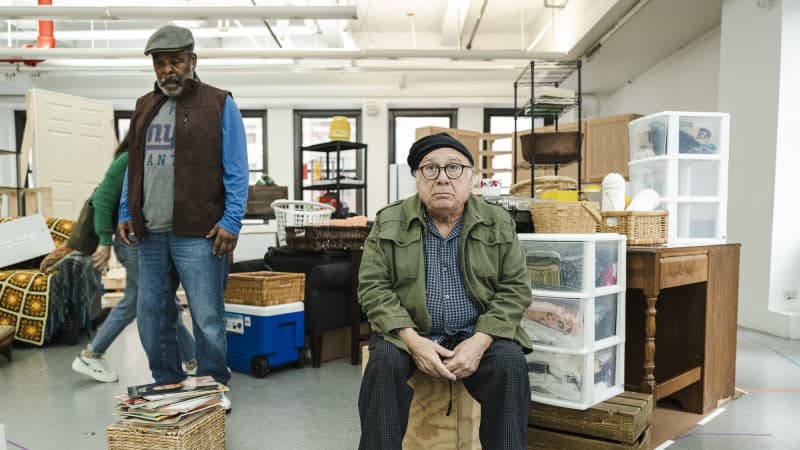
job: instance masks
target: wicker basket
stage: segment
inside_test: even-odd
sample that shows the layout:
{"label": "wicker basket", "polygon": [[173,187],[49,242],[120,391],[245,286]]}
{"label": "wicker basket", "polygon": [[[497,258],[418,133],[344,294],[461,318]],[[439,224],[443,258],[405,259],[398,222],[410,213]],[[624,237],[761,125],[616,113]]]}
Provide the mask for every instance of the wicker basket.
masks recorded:
{"label": "wicker basket", "polygon": [[271,205],[275,213],[277,226],[277,242],[279,246],[286,246],[285,229],[288,226],[327,225],[332,214],[336,210],[332,206],[321,203],[314,202],[283,200],[276,200]]}
{"label": "wicker basket", "polygon": [[574,202],[544,201],[534,202],[531,208],[531,214],[534,225],[534,233],[549,233],[553,234],[566,233],[588,234],[596,232],[598,224],[601,220],[598,203],[585,201]]}
{"label": "wicker basket", "polygon": [[[535,197],[539,199],[541,191],[564,190],[576,190],[578,183],[574,178],[563,176],[539,176],[534,179],[534,189]],[[530,180],[526,180],[510,186],[510,191],[511,195],[519,197],[530,197]]]}
{"label": "wicker basket", "polygon": [[668,239],[668,211],[607,211],[601,213],[602,219],[598,226],[598,232],[605,233],[615,233],[627,235],[627,245],[640,245],[659,244],[666,243]]}
{"label": "wicker basket", "polygon": [[362,248],[369,231],[368,227],[313,226],[312,226],[306,227],[286,227],[285,234],[288,249],[307,251],[338,250],[345,250],[358,249]]}
{"label": "wicker basket", "polygon": [[224,296],[225,303],[252,305],[250,306],[270,306],[288,303],[304,301],[305,285],[305,274],[261,271],[262,272],[247,272],[230,274]]}
{"label": "wicker basket", "polygon": [[220,407],[214,407],[206,411],[196,413],[194,417],[185,418],[184,422],[172,427],[160,427],[141,424],[123,419],[112,424],[107,427],[107,442],[109,450],[217,450],[224,449],[226,444],[226,426],[224,409]]}

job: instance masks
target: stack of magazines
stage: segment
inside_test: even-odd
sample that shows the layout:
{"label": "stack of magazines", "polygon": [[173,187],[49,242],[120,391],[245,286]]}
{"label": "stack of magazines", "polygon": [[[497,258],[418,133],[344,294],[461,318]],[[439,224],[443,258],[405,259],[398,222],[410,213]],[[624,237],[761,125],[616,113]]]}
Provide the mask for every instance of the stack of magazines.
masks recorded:
{"label": "stack of magazines", "polygon": [[174,426],[186,418],[201,412],[206,412],[212,408],[220,406],[221,394],[229,389],[225,386],[216,382],[209,375],[200,377],[190,377],[178,383],[170,384],[150,384],[127,387],[127,393],[116,397],[118,401],[114,408],[114,413],[133,422],[157,426]]}

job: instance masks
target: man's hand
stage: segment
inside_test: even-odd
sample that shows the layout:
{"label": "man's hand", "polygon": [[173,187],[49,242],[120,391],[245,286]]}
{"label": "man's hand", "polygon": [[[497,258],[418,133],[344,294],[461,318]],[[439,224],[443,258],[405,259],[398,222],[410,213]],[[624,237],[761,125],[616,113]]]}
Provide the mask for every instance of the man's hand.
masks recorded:
{"label": "man's hand", "polygon": [[232,254],[237,244],[238,236],[231,233],[218,225],[220,224],[216,224],[206,236],[206,238],[215,238],[214,245],[212,251],[213,255],[222,256]]}
{"label": "man's hand", "polygon": [[45,256],[41,262],[39,268],[40,272],[47,273],[52,265],[59,261],[69,253],[73,250],[65,245],[67,244],[63,242],[60,246],[55,249]]}
{"label": "man's hand", "polygon": [[454,374],[456,378],[461,379],[468,377],[476,371],[485,352],[489,348],[494,338],[486,333],[478,332],[471,337],[463,341],[454,348],[453,356],[444,360],[444,364],[448,371]]}
{"label": "man's hand", "polygon": [[398,335],[406,345],[415,363],[420,370],[434,377],[455,380],[456,376],[447,369],[441,358],[449,358],[453,356],[453,351],[445,348],[435,342],[421,336],[412,328],[405,328],[398,331]]}
{"label": "man's hand", "polygon": [[117,234],[124,244],[130,247],[136,247],[136,244],[128,239],[128,236],[135,235],[135,233],[132,221],[124,221],[126,222],[119,223],[117,227]]}
{"label": "man's hand", "polygon": [[100,271],[104,270],[107,266],[108,262],[110,258],[111,250],[111,246],[105,245],[99,245],[93,254],[92,253],[93,266]]}

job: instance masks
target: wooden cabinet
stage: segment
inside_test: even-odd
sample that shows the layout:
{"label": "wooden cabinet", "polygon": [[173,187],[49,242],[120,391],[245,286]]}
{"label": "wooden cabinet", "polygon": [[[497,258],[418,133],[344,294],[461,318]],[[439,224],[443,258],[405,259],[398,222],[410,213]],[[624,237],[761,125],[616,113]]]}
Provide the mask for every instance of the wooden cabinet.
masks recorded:
{"label": "wooden cabinet", "polygon": [[[582,183],[600,183],[607,173],[619,173],[627,179],[629,175],[628,167],[629,157],[629,139],[628,122],[642,116],[635,114],[619,115],[583,121],[582,125],[584,137],[581,153],[582,162],[581,173]],[[515,156],[515,183],[526,180],[530,178],[530,170],[520,167],[524,163],[518,136],[517,141],[517,152]],[[558,174],[577,178],[577,163],[559,166]],[[553,166],[536,166],[535,171],[535,176],[554,175]],[[578,128],[576,122],[559,124],[558,131],[574,131]],[[537,128],[536,132],[554,132],[556,127],[552,126]],[[522,131],[518,135],[529,133],[531,131]]]}
{"label": "wooden cabinet", "polygon": [[626,114],[590,120],[587,121],[586,134],[586,144],[583,162],[583,177],[586,182],[602,182],[603,177],[608,173],[617,172],[628,180],[629,176],[628,166],[630,151],[628,122],[642,116],[635,114]]}

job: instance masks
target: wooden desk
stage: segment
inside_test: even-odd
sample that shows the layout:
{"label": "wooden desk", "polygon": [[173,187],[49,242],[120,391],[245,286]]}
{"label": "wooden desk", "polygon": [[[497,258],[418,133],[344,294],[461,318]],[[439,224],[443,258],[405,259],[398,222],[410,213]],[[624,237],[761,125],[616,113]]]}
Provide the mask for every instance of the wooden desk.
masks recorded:
{"label": "wooden desk", "polygon": [[[697,246],[634,246],[627,249],[626,341],[625,362],[625,389],[653,394],[656,400],[670,396],[677,398],[686,410],[695,413],[704,413],[717,407],[719,401],[732,397],[734,391],[740,243]],[[661,331],[656,340],[656,329]]]}

